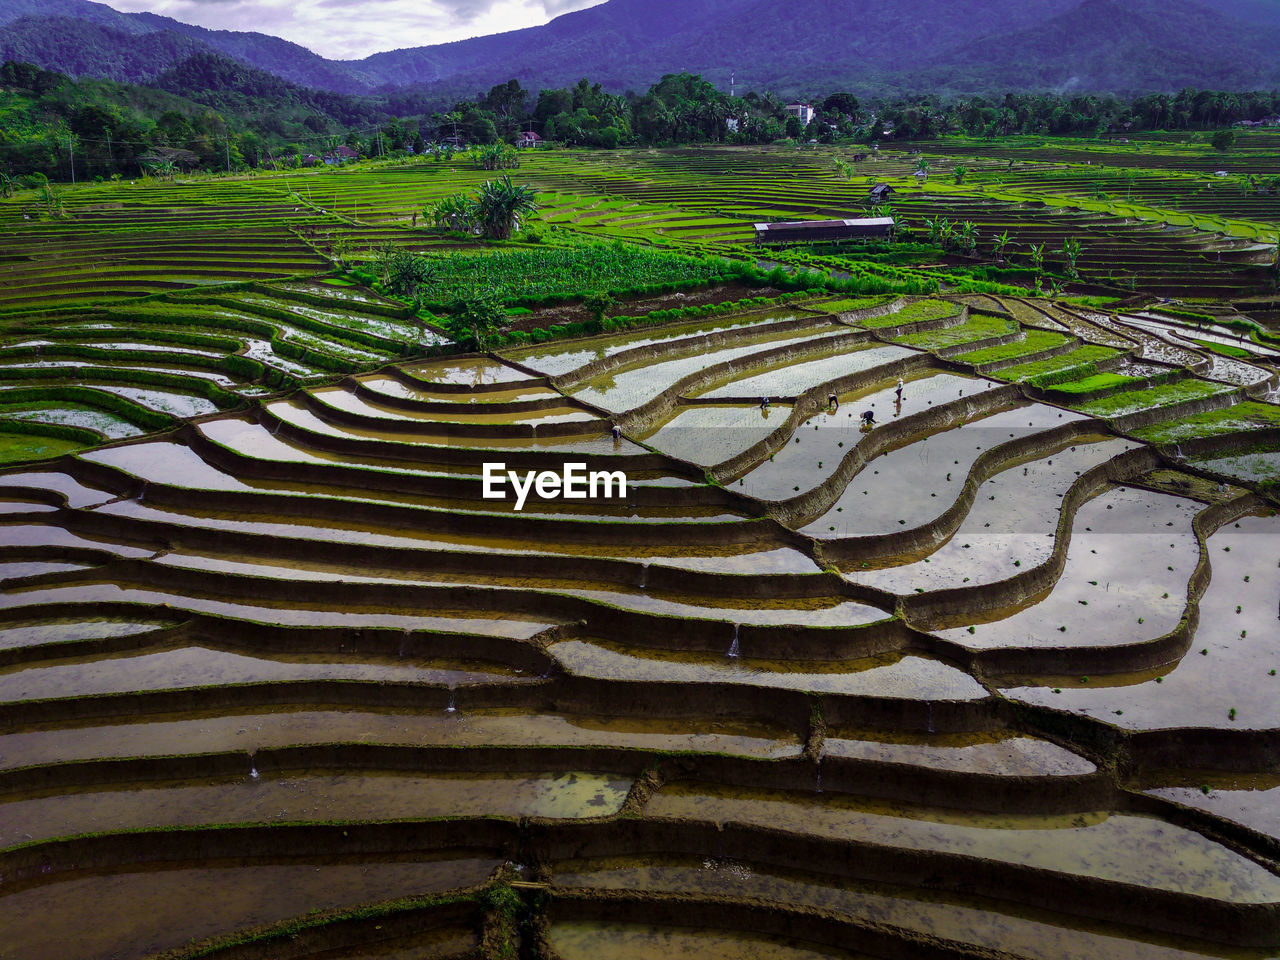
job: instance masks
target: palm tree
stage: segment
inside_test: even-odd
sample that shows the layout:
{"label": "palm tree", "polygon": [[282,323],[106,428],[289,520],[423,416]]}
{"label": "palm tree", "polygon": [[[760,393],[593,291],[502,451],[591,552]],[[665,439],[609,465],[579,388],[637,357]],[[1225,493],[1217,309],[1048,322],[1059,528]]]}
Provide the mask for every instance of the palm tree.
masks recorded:
{"label": "palm tree", "polygon": [[485,238],[507,240],[519,227],[521,217],[537,211],[536,194],[530,187],[514,185],[509,175],[498,180],[488,181],[480,187],[475,200],[475,212],[477,224]]}

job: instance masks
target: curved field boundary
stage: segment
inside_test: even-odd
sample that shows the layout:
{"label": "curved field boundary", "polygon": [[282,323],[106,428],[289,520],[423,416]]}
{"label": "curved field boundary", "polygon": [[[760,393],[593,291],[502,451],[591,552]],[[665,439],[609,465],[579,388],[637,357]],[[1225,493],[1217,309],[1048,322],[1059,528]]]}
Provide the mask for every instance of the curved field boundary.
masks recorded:
{"label": "curved field boundary", "polygon": [[[844,539],[823,539],[818,549],[825,560],[843,562],[878,560],[894,556],[923,554],[937,548],[954,534],[967,515],[982,484],[1014,463],[1033,456],[1050,454],[1068,441],[1097,432],[1093,421],[1075,420],[1002,443],[984,450],[974,461],[953,502],[935,519],[924,525],[887,534],[865,535]],[[985,594],[992,584],[957,591],[971,596]],[[909,607],[925,594],[908,596],[904,602]],[[1123,475],[1129,475],[1128,461],[1122,461],[1126,467],[1118,468]],[[983,603],[979,609],[987,609],[999,603]],[[1132,470],[1143,472],[1135,465]]]}
{"label": "curved field boundary", "polygon": [[846,451],[837,469],[818,486],[795,497],[779,501],[766,501],[784,523],[797,525],[808,522],[826,512],[835,502],[853,477],[877,456],[906,445],[918,439],[1015,405],[1023,398],[1015,385],[1004,385],[978,394],[935,406],[876,428]]}

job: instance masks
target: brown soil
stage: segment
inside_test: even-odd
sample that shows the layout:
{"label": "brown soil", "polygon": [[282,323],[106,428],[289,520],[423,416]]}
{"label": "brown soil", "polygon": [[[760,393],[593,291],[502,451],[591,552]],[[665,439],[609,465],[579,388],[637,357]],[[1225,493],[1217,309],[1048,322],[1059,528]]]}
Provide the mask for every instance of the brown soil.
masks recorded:
{"label": "brown soil", "polygon": [[[611,313],[629,315],[639,315],[656,310],[728,302],[755,297],[777,297],[783,292],[770,287],[752,287],[739,283],[729,283],[671,293],[647,298],[621,301]],[[563,304],[534,309],[528,314],[515,316],[512,321],[511,330],[530,330],[558,324],[589,320],[589,313],[579,304]]]}

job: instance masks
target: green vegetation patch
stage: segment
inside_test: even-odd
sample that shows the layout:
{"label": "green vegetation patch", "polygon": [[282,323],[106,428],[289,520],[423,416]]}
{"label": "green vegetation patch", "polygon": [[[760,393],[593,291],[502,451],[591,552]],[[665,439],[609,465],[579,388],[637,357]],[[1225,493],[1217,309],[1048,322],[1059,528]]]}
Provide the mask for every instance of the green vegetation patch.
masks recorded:
{"label": "green vegetation patch", "polygon": [[1052,391],[1071,394],[1083,394],[1125,385],[1136,387],[1143,382],[1141,378],[1109,373],[1097,373],[1080,379],[1053,384]]}
{"label": "green vegetation patch", "polygon": [[9,464],[53,458],[82,449],[86,444],[71,440],[38,434],[16,435],[4,431],[4,426],[0,426],[0,463]]}
{"label": "green vegetation patch", "polygon": [[939,349],[968,342],[1006,335],[1017,331],[1017,325],[1008,319],[994,316],[975,314],[967,321],[960,325],[933,330],[907,334],[894,338],[895,342],[908,346],[919,347],[927,349]]}
{"label": "green vegetation patch", "polygon": [[1135,431],[1134,436],[1152,443],[1176,443],[1184,440],[1266,428],[1280,428],[1280,407],[1269,404],[1246,401],[1226,408],[1194,415],[1154,425]]}
{"label": "green vegetation patch", "polygon": [[1237,359],[1248,360],[1253,359],[1253,354],[1241,348],[1224,344],[1192,338],[1192,342],[1201,348],[1223,356]]}
{"label": "green vegetation patch", "polygon": [[995,362],[1027,354],[1033,354],[1056,347],[1068,342],[1069,338],[1063,334],[1039,330],[1027,330],[1024,339],[1013,343],[985,348],[956,356],[952,358],[961,362],[977,365]]}
{"label": "green vegetation patch", "polygon": [[[874,308],[892,301],[893,297],[889,296],[870,296],[858,298],[851,298],[823,301],[807,305],[813,309],[837,314]],[[892,314],[892,316],[900,316],[900,314]]]}
{"label": "green vegetation patch", "polygon": [[944,318],[957,315],[961,309],[958,305],[947,301],[933,300],[923,300],[908,305],[899,311],[880,316],[868,318],[859,321],[859,325],[869,329],[875,329]]}
{"label": "green vegetation patch", "polygon": [[1122,392],[1112,396],[1075,406],[1080,412],[1094,416],[1106,418],[1117,417],[1144,410],[1162,407],[1191,400],[1203,398],[1230,391],[1235,388],[1222,384],[1192,379],[1142,390]]}
{"label": "green vegetation patch", "polygon": [[1036,386],[1056,386],[1057,382],[1073,380],[1083,376],[1090,376],[1097,373],[1095,365],[1099,362],[1118,356],[1120,351],[1112,348],[1095,345],[1088,345],[1061,355],[1010,367],[995,374],[998,378],[1013,382],[1031,381]]}
{"label": "green vegetation patch", "polygon": [[531,303],[576,298],[586,293],[601,291],[640,295],[717,282],[739,276],[743,266],[720,258],[694,257],[619,243],[556,248],[507,250],[485,253],[455,253],[426,256],[430,271],[421,286],[424,302],[444,305],[490,292],[506,303]]}

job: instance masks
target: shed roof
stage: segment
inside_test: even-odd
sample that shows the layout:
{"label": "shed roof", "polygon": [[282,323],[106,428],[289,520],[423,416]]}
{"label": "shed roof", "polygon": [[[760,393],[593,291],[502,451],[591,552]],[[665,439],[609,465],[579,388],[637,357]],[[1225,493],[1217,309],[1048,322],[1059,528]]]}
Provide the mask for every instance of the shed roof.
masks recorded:
{"label": "shed roof", "polygon": [[826,229],[838,227],[892,227],[894,223],[893,217],[878,217],[874,218],[840,219],[809,221],[766,223],[755,223],[755,228],[758,232],[777,231],[796,231]]}

